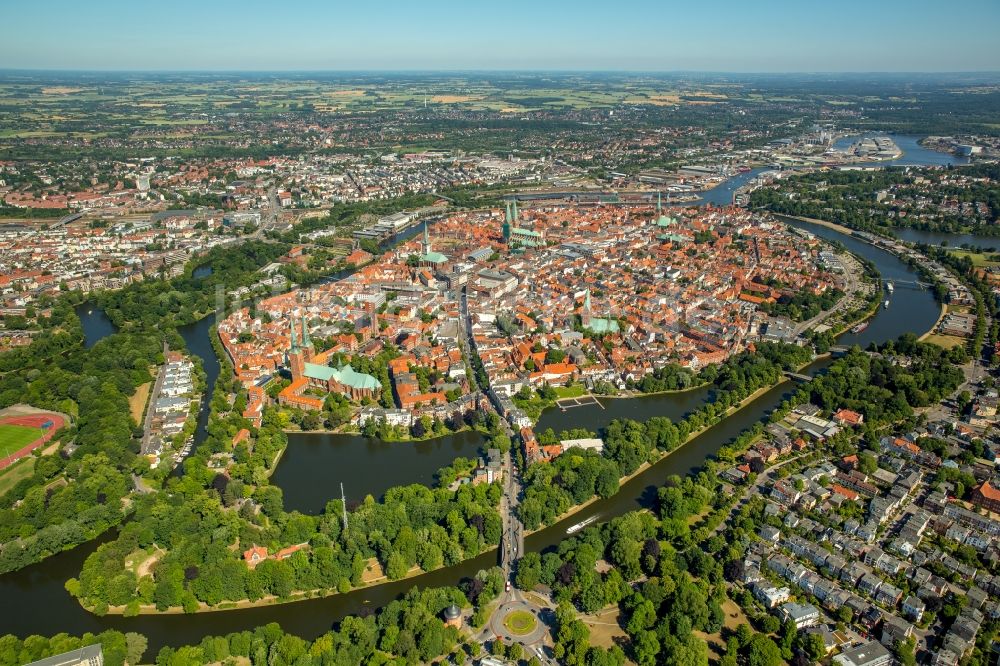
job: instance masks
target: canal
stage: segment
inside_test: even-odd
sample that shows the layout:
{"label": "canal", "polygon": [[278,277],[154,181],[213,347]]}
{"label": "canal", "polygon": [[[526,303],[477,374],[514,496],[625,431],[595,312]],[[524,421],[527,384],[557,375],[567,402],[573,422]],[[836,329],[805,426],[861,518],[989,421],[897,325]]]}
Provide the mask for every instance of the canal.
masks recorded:
{"label": "canal", "polygon": [[[151,655],[163,646],[196,643],[203,637],[248,629],[274,621],[290,632],[308,638],[317,637],[346,615],[372,610],[392,601],[413,587],[450,585],[496,563],[495,551],[462,563],[408,579],[334,596],[274,606],[189,615],[152,615],[129,618],[118,616],[97,617],[83,610],[63,588],[66,580],[79,574],[84,559],[101,543],[114,537],[111,531],[96,541],[0,578],[3,631],[23,636],[64,631],[74,634],[112,629],[140,632],[148,637]],[[789,381],[772,389],[622,485],[618,495],[595,502],[565,521],[527,536],[526,549],[543,550],[565,539],[567,526],[594,516],[604,520],[638,508],[653,506],[657,490],[671,474],[684,475],[700,467],[704,461],[754,423],[766,418],[795,387]],[[678,419],[712,396],[707,388],[690,392],[655,395],[631,400],[603,400],[604,408],[578,408],[564,412],[553,408],[543,415],[538,428],[586,427],[597,431],[614,418],[646,419],[656,415]],[[863,333],[842,337],[842,342],[864,345],[896,338],[906,332],[923,333],[935,323],[940,308],[926,289],[897,287],[888,310],[881,308]],[[849,249],[872,261],[884,276],[899,281],[915,280],[916,274],[893,255],[831,229],[802,222],[792,223],[817,235],[843,242]],[[191,351],[201,357],[211,387],[219,370],[208,338],[212,318],[185,327],[181,332]],[[464,455],[477,444],[453,442],[454,437],[430,442],[442,450],[426,456],[439,455],[446,463],[453,454]],[[301,498],[304,506],[319,509],[321,502],[336,496],[340,485],[333,483],[339,473],[334,469],[323,493]],[[376,443],[372,450],[387,455],[399,455],[414,445]],[[385,472],[387,459],[361,458],[362,462],[376,468],[376,473]],[[85,330],[96,336],[102,323],[88,315],[84,322]],[[334,461],[335,453],[299,451],[290,455],[318,455],[324,461]],[[814,373],[829,363],[818,360],[807,370]],[[336,450],[337,442],[325,447],[321,436],[315,447]],[[297,484],[297,479],[285,479],[286,490]],[[296,449],[310,449],[314,444],[306,443]],[[427,468],[438,467],[436,459]]]}

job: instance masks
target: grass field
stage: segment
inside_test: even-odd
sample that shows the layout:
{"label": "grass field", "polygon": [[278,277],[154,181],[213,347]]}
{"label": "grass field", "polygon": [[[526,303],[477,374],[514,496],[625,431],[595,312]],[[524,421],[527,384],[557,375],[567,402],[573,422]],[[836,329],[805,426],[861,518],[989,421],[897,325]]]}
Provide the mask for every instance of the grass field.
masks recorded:
{"label": "grass field", "polygon": [[583,614],[578,618],[590,629],[590,644],[600,647],[607,648],[629,642],[628,636],[619,624],[620,610],[616,607],[612,606],[593,614]]}
{"label": "grass field", "polygon": [[514,610],[505,617],[503,621],[504,626],[514,635],[527,635],[534,631],[537,623],[535,617],[529,612],[522,610]]}
{"label": "grass field", "polygon": [[586,387],[582,384],[575,384],[568,387],[555,387],[555,391],[558,398],[581,397],[587,393]]}
{"label": "grass field", "polygon": [[34,428],[16,425],[10,425],[4,424],[0,426],[0,458],[4,457],[21,449],[40,437],[43,432],[38,428]]}
{"label": "grass field", "polygon": [[967,341],[966,339],[955,336],[937,334],[933,334],[925,338],[924,342],[935,344],[944,348],[949,349],[953,347],[966,345]]}
{"label": "grass field", "polygon": [[990,267],[1000,265],[1000,262],[992,260],[999,255],[995,252],[985,253],[980,253],[962,250],[951,250],[949,253],[957,257],[968,257],[972,262],[973,266],[977,268],[984,267]]}
{"label": "grass field", "polygon": [[129,398],[130,412],[137,424],[142,424],[144,410],[152,384],[152,382],[147,382],[137,388],[134,394]]}
{"label": "grass field", "polygon": [[32,476],[35,464],[35,458],[30,456],[17,462],[13,465],[1,471],[0,472],[0,498],[5,494],[21,480]]}

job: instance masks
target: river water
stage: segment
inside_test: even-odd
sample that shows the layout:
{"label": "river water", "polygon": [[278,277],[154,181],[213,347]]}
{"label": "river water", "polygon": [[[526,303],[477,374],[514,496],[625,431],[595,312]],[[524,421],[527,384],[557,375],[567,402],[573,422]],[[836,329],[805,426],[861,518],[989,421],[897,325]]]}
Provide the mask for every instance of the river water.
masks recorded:
{"label": "river water", "polygon": [[[870,136],[889,136],[903,152],[902,156],[895,160],[880,162],[863,163],[852,166],[882,166],[894,167],[917,166],[942,166],[967,164],[969,160],[952,154],[937,152],[921,146],[919,142],[922,137],[879,133]],[[723,206],[731,204],[733,193],[762,172],[773,170],[769,167],[760,167],[733,177],[715,187],[700,194],[701,203]],[[835,141],[833,147],[839,150],[845,149],[864,135],[852,135]],[[901,234],[904,239],[918,242],[917,238],[907,238]]]}
{"label": "river water", "polygon": [[[207,436],[206,428],[210,411],[210,404],[215,384],[220,372],[220,364],[211,345],[210,331],[215,321],[214,313],[194,323],[179,328],[178,332],[184,340],[189,352],[200,358],[202,362],[202,367],[206,375],[206,392],[200,403],[194,440],[194,446],[201,444]],[[183,469],[179,465],[178,470]]]}
{"label": "river water", "polygon": [[845,149],[862,137],[887,137],[893,140],[899,148],[903,151],[903,155],[895,160],[871,163],[872,166],[950,166],[968,164],[968,158],[958,156],[953,154],[936,151],[926,148],[918,142],[924,137],[886,133],[873,133],[875,132],[843,137],[834,142],[833,148],[839,150]]}
{"label": "river water", "polygon": [[116,328],[104,311],[98,308],[88,301],[76,306],[75,311],[82,324],[85,348],[89,349],[98,341],[115,332]]}
{"label": "river water", "polygon": [[907,242],[920,243],[937,246],[944,244],[948,247],[956,248],[965,244],[976,247],[987,248],[993,250],[1000,250],[1000,237],[982,236],[970,234],[927,231],[904,227],[892,228],[892,233],[897,237]]}
{"label": "river water", "polygon": [[459,457],[474,459],[479,456],[484,440],[483,435],[473,431],[465,431],[419,442],[387,442],[358,435],[290,433],[288,446],[270,482],[283,490],[285,509],[311,514],[321,513],[329,500],[340,497],[340,486],[342,482],[348,503],[362,501],[367,494],[379,499],[390,487],[417,483],[432,486],[436,483],[436,472]]}

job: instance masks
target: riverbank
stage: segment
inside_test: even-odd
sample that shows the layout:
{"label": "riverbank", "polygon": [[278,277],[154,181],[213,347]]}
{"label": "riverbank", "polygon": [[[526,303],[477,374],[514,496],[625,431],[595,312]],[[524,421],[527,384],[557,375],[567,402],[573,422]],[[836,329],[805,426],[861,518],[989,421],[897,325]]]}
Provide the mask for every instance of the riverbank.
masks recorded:
{"label": "riverbank", "polygon": [[633,399],[666,395],[676,395],[698,390],[705,388],[711,384],[711,382],[706,381],[683,389],[668,389],[660,391],[647,392],[633,391],[612,395],[606,395],[590,394],[599,399]]}
{"label": "riverbank", "polygon": [[[847,235],[852,235],[854,230],[834,222],[801,216],[780,214],[781,216],[825,227]],[[918,337],[919,340],[923,341],[933,334],[947,313],[947,305],[941,302],[938,307],[940,308],[939,315],[934,325],[927,331]],[[878,305],[877,301],[874,310],[870,315],[859,321],[866,321],[878,313]],[[849,327],[840,331],[839,335],[849,330]],[[850,326],[855,325],[860,322],[856,322]]]}
{"label": "riverbank", "polygon": [[[402,581],[446,568],[446,565],[426,572],[415,565],[402,577],[391,581],[384,573],[358,586],[353,586],[345,592],[335,588],[321,588],[296,592],[285,598],[269,595],[255,601],[246,599],[234,602],[228,600],[212,607],[204,602],[198,602],[198,609],[190,611],[178,606],[173,606],[165,610],[159,610],[152,604],[140,605],[138,609],[127,614],[127,606],[109,606],[105,615],[128,617],[139,616],[192,615],[267,607],[296,603],[312,599],[321,599],[377,587],[387,583]],[[94,609],[80,602],[80,606],[89,613],[94,613]],[[497,551],[497,546],[483,551],[479,555]]]}
{"label": "riverbank", "polygon": [[[422,437],[411,437],[399,438],[395,437],[383,438],[377,438],[381,441],[389,443],[416,443],[427,442],[466,432],[476,432],[485,436],[490,433],[483,430],[466,425],[456,430],[449,430],[444,433],[432,434]],[[319,435],[365,436],[359,430],[348,430],[341,426],[333,429],[315,429],[309,430],[285,428],[281,431],[286,434]]]}
{"label": "riverbank", "polygon": [[840,224],[823,220],[801,216],[789,215],[782,213],[778,213],[780,216],[815,224],[826,227],[847,235],[854,235],[854,230]]}
{"label": "riverbank", "polygon": [[[353,586],[345,592],[330,587],[297,592],[287,598],[267,597],[255,601],[245,600],[234,602],[224,602],[212,607],[200,601],[197,610],[188,611],[181,607],[174,607],[161,611],[151,604],[141,606],[127,614],[148,616],[165,615],[189,615],[284,605],[312,599],[320,599],[378,587],[385,584],[397,582],[447,568],[443,566],[428,572],[418,568],[412,569],[400,579],[390,580],[384,574],[359,586]],[[792,380],[784,377],[778,381],[760,388],[730,408],[715,421],[689,434],[687,438],[672,450],[663,454],[653,462],[645,462],[632,473],[619,479],[620,487],[649,469],[669,460],[672,456],[708,430],[743,410],[752,406],[758,398],[775,388]],[[595,496],[585,502],[574,506],[549,525],[525,532],[526,537],[557,524],[590,506],[603,497]],[[126,616],[127,606],[108,607],[106,615]],[[796,372],[829,355],[818,356],[797,367]],[[482,551],[469,560],[498,551],[496,545]],[[80,603],[81,607],[92,613],[94,609]]]}
{"label": "riverbank", "polygon": [[918,338],[918,340],[923,341],[927,340],[931,336],[932,336],[945,317],[948,311],[947,304],[941,303],[941,309],[940,314],[938,318],[933,327]]}
{"label": "riverbank", "polygon": [[[708,430],[753,404],[758,398],[776,388],[792,380],[784,376],[781,380],[764,386],[750,394],[737,405],[728,409],[716,422],[708,424],[689,434],[687,438],[676,447],[662,455],[653,462],[645,461],[632,473],[619,479],[619,487],[624,485],[649,469],[658,465],[683,448]],[[525,531],[525,537],[563,522],[603,498],[597,495],[588,500],[571,508],[558,516],[548,525],[541,526],[535,529]],[[829,353],[814,357],[808,362],[797,367],[797,372],[807,367],[818,360],[829,357]]]}

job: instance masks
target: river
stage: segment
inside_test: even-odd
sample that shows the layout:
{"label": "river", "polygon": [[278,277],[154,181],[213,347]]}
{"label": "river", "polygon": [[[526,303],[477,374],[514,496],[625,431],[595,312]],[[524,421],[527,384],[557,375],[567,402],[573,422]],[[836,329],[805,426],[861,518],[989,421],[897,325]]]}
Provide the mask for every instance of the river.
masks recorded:
{"label": "river", "polygon": [[944,243],[947,247],[956,248],[966,244],[972,246],[985,248],[993,250],[1000,250],[1000,237],[990,236],[982,236],[965,233],[956,233],[928,231],[905,227],[898,227],[891,230],[893,235],[907,242],[920,243],[936,246],[940,246]]}
{"label": "river", "polygon": [[[200,403],[194,440],[195,447],[203,442],[207,436],[207,428],[211,399],[215,384],[220,372],[220,364],[211,345],[210,331],[215,321],[214,313],[196,322],[181,327],[177,330],[185,342],[188,351],[201,359],[203,369],[206,375],[206,391]],[[177,468],[182,471],[182,465]]]}
{"label": "river", "polygon": [[387,442],[358,435],[298,433],[290,433],[288,446],[270,482],[283,490],[285,509],[311,514],[321,513],[329,500],[340,497],[340,482],[349,503],[362,501],[367,494],[379,498],[391,487],[416,483],[433,486],[439,469],[452,463],[456,457],[478,458],[484,441],[483,435],[474,431],[462,432],[418,442]]}
{"label": "river", "polygon": [[918,142],[924,137],[877,132],[868,132],[863,134],[852,135],[843,137],[834,142],[833,148],[839,150],[845,149],[862,137],[887,137],[893,140],[903,152],[902,156],[894,160],[879,162],[866,163],[865,166],[950,166],[968,164],[970,159],[952,154],[932,150],[923,146]]}
{"label": "river", "polygon": [[[65,580],[78,574],[86,556],[113,532],[98,540],[0,578],[3,631],[19,635],[96,632],[110,628],[143,633],[149,638],[149,654],[155,654],[161,646],[197,643],[205,636],[249,629],[268,622],[278,622],[288,631],[309,639],[321,635],[344,616],[378,608],[416,586],[452,585],[481,569],[497,564],[495,551],[462,563],[412,578],[334,596],[274,606],[191,615],[152,615],[129,618],[118,616],[97,617],[83,610],[64,588]],[[667,476],[688,474],[745,429],[765,418],[795,387],[788,381],[764,393],[741,410],[705,432],[626,483],[615,496],[593,503],[570,518],[526,537],[526,549],[543,550],[566,538],[566,527],[596,515],[603,520],[652,504]],[[678,419],[712,397],[710,389],[704,388],[684,393],[670,393],[639,398],[601,400],[605,408],[548,409],[539,422],[539,428],[587,427],[596,431],[615,418],[645,419],[656,415]],[[893,339],[907,332],[923,333],[935,323],[940,308],[926,289],[899,286],[892,297],[889,310],[880,308],[865,332],[843,336],[842,342],[861,345]],[[306,509],[319,510],[322,502],[339,495],[338,477],[348,475],[334,466],[338,442],[327,445],[321,436],[301,435],[317,439],[289,448],[288,456],[317,456],[326,468],[317,463],[315,493],[296,498]],[[900,282],[915,280],[917,274],[889,253],[828,228],[801,222],[791,222],[822,237],[840,241],[856,253],[872,261],[884,276]],[[190,350],[201,357],[211,388],[219,371],[207,334],[214,319],[208,318],[181,329]],[[436,451],[427,455],[426,470],[438,467],[434,454],[446,462],[452,454],[468,455],[474,444],[455,442],[471,433],[429,442]],[[409,455],[412,461],[422,454],[407,450],[415,445],[374,443],[371,450],[379,454]],[[89,316],[84,310],[84,331],[93,336],[103,329],[96,310]],[[387,473],[387,465],[376,466],[366,451],[358,460],[374,468],[372,474]],[[815,362],[807,371],[816,372],[830,361]],[[426,472],[410,471],[410,482]]]}
{"label": "river", "polygon": [[[862,135],[853,135],[842,138],[833,143],[833,148],[840,150],[845,149],[862,136],[889,136],[903,152],[902,156],[895,160],[880,162],[861,163],[851,166],[872,166],[893,167],[916,166],[942,166],[967,164],[970,160],[952,154],[937,152],[921,146],[919,142],[922,137],[880,133],[873,133]],[[772,170],[770,167],[760,167],[730,178],[715,187],[700,194],[701,203],[723,206],[731,204],[733,193],[761,173]],[[918,242],[917,238],[907,238],[900,233],[901,238]]]}

